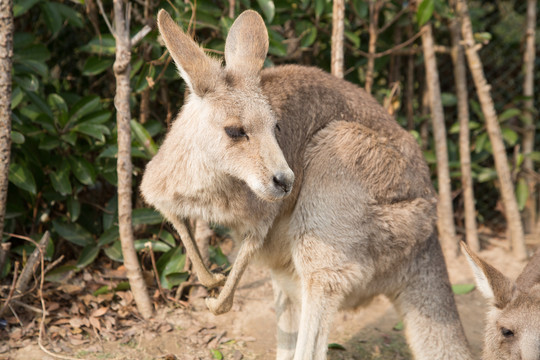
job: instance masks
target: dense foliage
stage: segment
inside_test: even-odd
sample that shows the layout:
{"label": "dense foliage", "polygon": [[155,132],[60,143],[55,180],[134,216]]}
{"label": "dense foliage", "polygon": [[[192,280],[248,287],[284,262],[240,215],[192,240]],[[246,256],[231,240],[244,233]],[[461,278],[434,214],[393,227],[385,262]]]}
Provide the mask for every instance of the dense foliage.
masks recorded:
{"label": "dense foliage", "polygon": [[[113,98],[115,89],[112,69],[115,43],[94,1],[14,0],[15,21],[13,91],[13,141],[6,232],[23,234],[36,238],[46,230],[52,230],[53,242],[47,252],[49,259],[63,254],[74,261],[59,271],[78,270],[94,261],[101,251],[112,261],[121,261],[117,222],[116,173],[116,134]],[[325,0],[242,0],[238,1],[198,0],[193,2],[175,1],[133,2],[132,34],[146,24],[153,24],[158,8],[165,8],[207,48],[218,56],[224,50],[224,40],[232,22],[230,4],[235,4],[232,13],[237,14],[247,8],[253,8],[262,13],[268,25],[270,44],[267,66],[289,63],[312,65],[329,70],[332,2]],[[183,280],[184,257],[175,237],[159,215],[142,203],[137,188],[144,165],[156,152],[158,145],[184,98],[184,87],[168,55],[164,54],[154,29],[133,51],[131,79],[132,91],[132,152],[134,163],[134,223],[138,250],[144,250],[147,242],[152,241],[153,251],[164,253],[157,262],[164,287],[170,287]],[[389,100],[398,120],[415,134],[422,145],[429,163],[435,165],[435,160],[422,93],[424,89],[423,61],[416,43],[375,61],[374,94],[379,101]],[[521,31],[525,25],[524,17],[525,7],[520,1],[500,1],[503,7],[488,2],[472,1],[470,5],[478,41],[504,49],[505,53],[486,63],[489,80],[499,80],[495,72],[521,62]],[[377,44],[377,52],[389,49],[416,34],[420,24],[430,20],[434,22],[437,41],[442,45],[449,46],[448,21],[453,15],[443,0],[424,0],[417,9],[404,10],[405,2],[394,0],[385,2],[377,23],[381,30]],[[496,217],[496,178],[489,141],[478,104],[471,95],[472,122],[473,166],[480,221]],[[346,79],[363,86],[366,75],[366,54],[369,38],[369,3],[363,0],[347,1],[345,26],[346,32]],[[504,136],[517,178],[523,157],[519,149],[522,127],[519,85],[511,89],[493,89]],[[454,87],[449,54],[442,54],[439,59],[449,133],[449,148],[454,189],[460,189]],[[403,94],[390,92],[393,82],[406,82],[405,59],[414,58],[414,97],[409,99]],[[13,238],[12,258],[26,255],[32,246]],[[518,198],[521,206],[529,194],[518,180]],[[412,103],[414,115],[412,124],[405,114],[405,102]],[[519,66],[510,76],[512,84],[520,84]],[[214,261],[223,262],[219,249],[213,249]],[[510,32],[504,23],[511,21],[518,32]],[[8,260],[3,275],[9,273],[12,265]],[[104,1],[104,9],[112,9],[111,1]],[[540,152],[528,155],[540,161]],[[456,191],[456,205],[461,201]],[[489,23],[486,18],[498,18]]]}

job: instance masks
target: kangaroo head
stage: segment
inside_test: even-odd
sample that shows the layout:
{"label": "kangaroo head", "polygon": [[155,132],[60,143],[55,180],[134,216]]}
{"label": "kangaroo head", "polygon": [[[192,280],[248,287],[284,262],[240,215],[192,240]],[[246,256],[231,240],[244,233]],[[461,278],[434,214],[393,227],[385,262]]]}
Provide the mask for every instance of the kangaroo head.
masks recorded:
{"label": "kangaroo head", "polygon": [[169,135],[177,138],[179,148],[191,157],[191,162],[198,162],[206,172],[216,176],[225,175],[244,181],[257,196],[268,201],[280,200],[290,193],[294,179],[294,174],[288,165],[276,140],[275,131],[279,131],[279,126],[269,104],[260,87],[260,74],[268,49],[268,35],[263,19],[255,11],[246,11],[239,16],[230,29],[225,46],[225,56],[226,66],[222,67],[220,62],[206,55],[200,47],[178,27],[166,11],[161,10],[158,15],[158,27],[167,47],[190,91],[189,96]]}
{"label": "kangaroo head", "polygon": [[540,360],[540,251],[534,256],[515,282],[509,279],[496,269],[484,261],[471,251],[465,244],[461,243],[462,251],[465,255],[473,271],[478,288],[483,295],[489,302],[489,309],[486,327],[484,350],[484,360]]}

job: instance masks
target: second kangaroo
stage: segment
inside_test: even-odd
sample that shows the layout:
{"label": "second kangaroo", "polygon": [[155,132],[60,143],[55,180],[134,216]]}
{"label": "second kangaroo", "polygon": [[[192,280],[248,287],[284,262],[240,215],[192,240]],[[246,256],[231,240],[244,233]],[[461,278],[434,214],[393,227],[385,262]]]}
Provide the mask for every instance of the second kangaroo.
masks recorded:
{"label": "second kangaroo", "polygon": [[[235,289],[249,261],[257,260],[271,269],[277,318],[277,359],[320,360],[326,358],[328,333],[333,315],[340,309],[355,308],[369,303],[375,295],[384,294],[392,301],[404,320],[408,342],[416,359],[471,359],[455,304],[436,231],[436,195],[431,185],[428,168],[413,137],[399,126],[370,95],[356,86],[314,68],[291,65],[262,69],[269,45],[265,23],[255,11],[246,11],[239,16],[229,31],[225,47],[225,66],[209,56],[162,10],[158,16],[159,29],[166,45],[189,89],[189,96],[157,154],[147,166],[141,186],[146,201],[158,209],[178,230],[200,281],[207,287],[225,285],[217,299],[207,299],[208,308],[216,314],[228,311],[232,304]],[[200,218],[229,227],[241,245],[229,278],[210,273],[203,263],[185,221],[189,218]]]}

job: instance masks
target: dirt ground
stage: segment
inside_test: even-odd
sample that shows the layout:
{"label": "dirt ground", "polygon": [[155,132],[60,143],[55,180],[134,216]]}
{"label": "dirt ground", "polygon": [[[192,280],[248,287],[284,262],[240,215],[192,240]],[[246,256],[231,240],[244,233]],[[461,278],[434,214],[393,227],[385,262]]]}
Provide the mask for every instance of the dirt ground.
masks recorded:
{"label": "dirt ground", "polygon": [[[131,330],[133,336],[127,341],[118,340],[110,342],[105,339],[95,340],[80,346],[68,346],[61,349],[63,355],[79,359],[235,359],[273,359],[275,355],[275,333],[276,329],[272,290],[269,274],[265,269],[251,266],[246,273],[237,292],[233,309],[229,313],[216,317],[207,311],[202,297],[193,301],[189,309],[163,307],[159,309],[155,318],[148,323],[138,322]],[[402,331],[393,329],[399,322],[396,312],[385,298],[379,297],[370,306],[353,313],[349,312],[339,313],[335,319],[329,342],[334,344],[329,351],[329,359],[411,359]],[[485,302],[478,291],[474,290],[467,294],[455,296],[466,333],[475,356],[480,358],[482,343],[482,333],[485,310]],[[485,250],[479,255],[514,279],[526,264],[515,261],[508,251],[499,246],[491,246]],[[27,344],[9,354],[0,354],[0,359],[20,360],[55,359],[40,350],[36,340],[26,339]],[[463,256],[447,262],[452,284],[473,284],[472,274]]]}

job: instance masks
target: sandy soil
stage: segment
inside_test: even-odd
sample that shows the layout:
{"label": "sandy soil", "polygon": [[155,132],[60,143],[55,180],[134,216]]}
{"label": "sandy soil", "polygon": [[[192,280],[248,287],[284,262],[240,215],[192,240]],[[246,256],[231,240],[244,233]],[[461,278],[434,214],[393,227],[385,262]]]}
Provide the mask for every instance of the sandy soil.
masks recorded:
{"label": "sandy soil", "polygon": [[[202,297],[194,301],[191,309],[180,309],[162,308],[150,323],[137,325],[133,330],[133,336],[129,342],[121,341],[109,342],[104,339],[79,347],[63,348],[65,354],[75,358],[90,359],[219,359],[221,355],[225,359],[273,359],[275,355],[275,317],[271,284],[268,272],[263,269],[252,266],[248,270],[237,293],[232,311],[219,317],[214,316],[205,309]],[[392,330],[399,320],[391,304],[381,297],[374,300],[370,306],[353,313],[339,313],[335,319],[329,342],[340,344],[345,350],[333,349],[329,351],[329,359],[411,359],[401,331]],[[464,295],[456,295],[456,299],[465,330],[475,356],[480,357],[482,342],[482,333],[485,310],[485,303],[478,290]],[[507,251],[499,247],[492,247],[479,254],[502,271],[514,279],[525,265],[514,260]],[[473,283],[472,275],[464,257],[449,261],[448,267],[452,283]],[[54,359],[41,351],[35,341],[13,353],[0,355],[0,359],[18,359],[23,360]]]}

